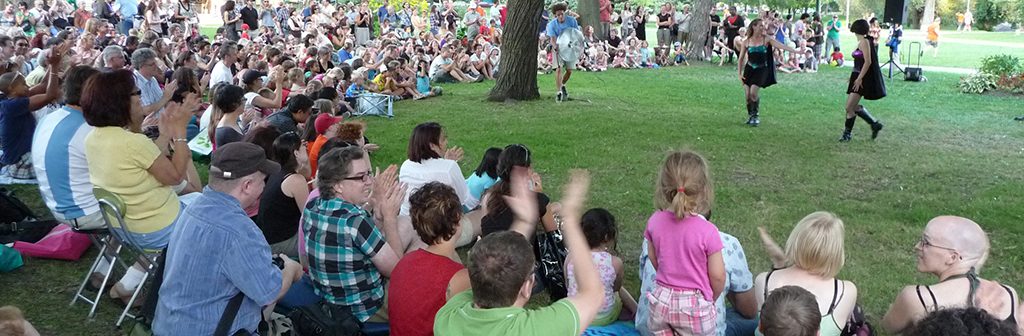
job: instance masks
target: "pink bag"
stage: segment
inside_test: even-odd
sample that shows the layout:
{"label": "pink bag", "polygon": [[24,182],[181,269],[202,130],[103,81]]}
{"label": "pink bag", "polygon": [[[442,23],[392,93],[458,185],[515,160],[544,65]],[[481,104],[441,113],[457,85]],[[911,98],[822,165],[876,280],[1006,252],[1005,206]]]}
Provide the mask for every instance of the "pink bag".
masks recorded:
{"label": "pink bag", "polygon": [[68,226],[64,224],[59,224],[52,229],[47,235],[35,243],[20,241],[15,242],[13,248],[19,251],[22,255],[41,258],[76,261],[80,259],[82,255],[92,244],[88,235],[75,232]]}

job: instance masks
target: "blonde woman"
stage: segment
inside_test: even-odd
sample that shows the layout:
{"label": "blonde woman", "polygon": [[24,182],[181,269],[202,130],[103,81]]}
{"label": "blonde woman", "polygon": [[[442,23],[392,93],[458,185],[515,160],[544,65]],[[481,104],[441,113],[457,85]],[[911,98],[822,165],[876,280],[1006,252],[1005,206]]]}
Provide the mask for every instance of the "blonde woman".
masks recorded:
{"label": "blonde woman", "polygon": [[[779,252],[778,247],[762,228],[762,238],[769,251],[768,255],[774,255],[774,263],[782,268],[759,274],[754,281],[754,293],[757,299],[757,306],[761,307],[772,290],[785,286],[799,286],[815,295],[821,317],[819,335],[824,336],[839,336],[855,307],[857,298],[857,287],[851,282],[835,278],[845,264],[844,225],[842,220],[830,212],[819,211],[808,215],[799,221],[787,240],[784,254]],[[778,260],[782,255],[785,260]],[[755,335],[761,336],[759,330]]]}

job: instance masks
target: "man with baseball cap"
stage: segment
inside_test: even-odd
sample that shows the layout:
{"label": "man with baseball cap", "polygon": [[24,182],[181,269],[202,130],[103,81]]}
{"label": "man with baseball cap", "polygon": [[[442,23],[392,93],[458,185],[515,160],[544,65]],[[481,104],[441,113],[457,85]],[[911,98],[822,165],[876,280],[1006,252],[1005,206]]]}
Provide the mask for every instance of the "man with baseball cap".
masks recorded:
{"label": "man with baseball cap", "polygon": [[332,116],[327,113],[321,113],[316,118],[314,122],[314,128],[318,135],[312,144],[308,148],[309,151],[308,156],[311,169],[311,176],[316,176],[317,160],[322,147],[329,139],[335,137],[337,132],[337,127],[343,120],[344,118],[340,116]]}
{"label": "man with baseball cap", "polygon": [[213,335],[229,301],[242,300],[227,334],[245,330],[244,334],[254,334],[262,317],[262,306],[270,309],[302,275],[301,265],[282,255],[272,258],[269,246],[259,228],[245,213],[244,208],[251,206],[261,197],[266,176],[276,173],[280,168],[279,164],[267,159],[263,148],[251,143],[235,142],[221,146],[213,153],[208,185],[194,203],[183,209],[174,226],[164,261],[165,269],[153,330],[156,335]]}

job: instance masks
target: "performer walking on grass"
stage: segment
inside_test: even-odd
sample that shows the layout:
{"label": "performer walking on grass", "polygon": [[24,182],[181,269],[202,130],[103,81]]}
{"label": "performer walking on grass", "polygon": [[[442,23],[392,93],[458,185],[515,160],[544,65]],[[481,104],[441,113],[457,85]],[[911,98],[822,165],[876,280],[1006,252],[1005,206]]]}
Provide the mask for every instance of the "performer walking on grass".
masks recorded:
{"label": "performer walking on grass", "polygon": [[559,55],[560,49],[558,41],[559,36],[564,32],[570,29],[574,29],[579,30],[579,26],[575,17],[567,14],[567,5],[561,1],[552,5],[551,12],[556,19],[549,22],[546,29],[546,33],[549,39],[555,53],[554,61],[556,65],[555,82],[558,92],[556,96],[557,101],[568,100],[568,95],[565,84],[569,79],[576,62],[570,62],[565,60]]}
{"label": "performer walking on grass", "polygon": [[847,93],[845,129],[840,139],[841,143],[852,140],[852,132],[857,116],[861,117],[870,125],[872,132],[871,138],[875,139],[884,125],[873,117],[860,103],[861,98],[869,100],[877,100],[886,96],[886,90],[878,62],[877,49],[877,43],[869,33],[871,25],[865,20],[861,19],[854,22],[850,28],[851,32],[855,33],[858,41],[858,47],[852,54],[854,61],[854,65],[849,82]]}
{"label": "performer walking on grass", "polygon": [[774,57],[774,48],[782,49],[796,54],[797,50],[779,42],[768,34],[762,19],[754,19],[747,31],[747,38],[739,43],[739,60],[738,69],[739,77],[743,85],[746,101],[748,116],[747,124],[755,127],[759,125],[759,90],[770,86],[776,83]]}

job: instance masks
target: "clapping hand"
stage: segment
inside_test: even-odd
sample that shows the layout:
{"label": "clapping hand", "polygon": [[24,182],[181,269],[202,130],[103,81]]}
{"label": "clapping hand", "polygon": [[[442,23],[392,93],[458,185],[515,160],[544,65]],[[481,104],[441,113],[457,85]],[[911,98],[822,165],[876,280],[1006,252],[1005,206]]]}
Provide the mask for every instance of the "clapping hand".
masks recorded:
{"label": "clapping hand", "polygon": [[511,228],[527,237],[533,229],[536,222],[539,217],[539,211],[536,194],[529,190],[528,182],[530,174],[529,168],[518,166],[514,166],[510,176],[511,196],[502,196],[511,211],[513,212],[515,220]]}
{"label": "clapping hand", "polygon": [[464,152],[461,148],[456,146],[449,149],[445,151],[444,157],[447,159],[456,161],[460,161],[463,157]]}
{"label": "clapping hand", "polygon": [[563,195],[561,203],[562,209],[561,213],[564,223],[579,223],[579,218],[583,210],[583,205],[587,199],[587,195],[590,183],[590,176],[588,171],[584,170],[571,170],[569,181],[563,188]]}
{"label": "clapping hand", "polygon": [[370,209],[378,209],[386,201],[387,191],[394,188],[394,186],[398,184],[397,173],[397,166],[392,164],[387,167],[382,173],[378,167],[376,170],[375,179],[373,183],[373,187],[370,202]]}

